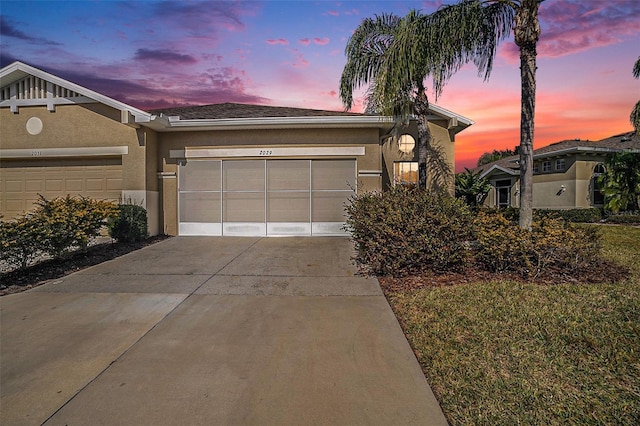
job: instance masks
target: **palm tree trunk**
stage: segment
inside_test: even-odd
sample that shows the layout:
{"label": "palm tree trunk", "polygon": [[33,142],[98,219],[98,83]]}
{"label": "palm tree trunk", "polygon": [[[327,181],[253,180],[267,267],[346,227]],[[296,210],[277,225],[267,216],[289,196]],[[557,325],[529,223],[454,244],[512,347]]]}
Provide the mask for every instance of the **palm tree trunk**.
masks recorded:
{"label": "palm tree trunk", "polygon": [[523,229],[531,230],[532,222],[533,192],[533,151],[536,81],[536,47],[540,32],[538,17],[538,0],[522,0],[516,14],[514,31],[515,41],[520,49],[521,75],[521,114],[520,137],[520,205],[519,226]]}
{"label": "palm tree trunk", "polygon": [[419,93],[415,101],[414,108],[417,120],[418,140],[418,185],[421,190],[426,190],[427,182],[427,157],[429,150],[429,146],[431,142],[431,133],[428,124],[429,101],[425,89],[421,88]]}

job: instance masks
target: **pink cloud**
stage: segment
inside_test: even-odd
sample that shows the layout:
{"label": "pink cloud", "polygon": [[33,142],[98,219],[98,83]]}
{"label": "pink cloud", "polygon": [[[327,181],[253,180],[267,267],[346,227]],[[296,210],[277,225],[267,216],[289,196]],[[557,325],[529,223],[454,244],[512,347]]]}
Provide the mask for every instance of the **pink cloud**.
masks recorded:
{"label": "pink cloud", "polygon": [[330,41],[331,40],[327,37],[322,38],[316,37],[313,40],[315,44],[320,45],[325,45],[329,43]]}
{"label": "pink cloud", "polygon": [[303,69],[308,67],[309,63],[309,61],[305,59],[302,53],[297,53],[297,54],[293,63],[292,64],[293,67]]}
{"label": "pink cloud", "polygon": [[299,43],[305,46],[309,45],[310,43],[310,39],[308,38],[304,38],[299,40]]}
{"label": "pink cloud", "polygon": [[339,12],[334,10],[331,10],[327,12],[328,15],[335,16],[339,16]]}
{"label": "pink cloud", "polygon": [[277,44],[283,45],[287,45],[289,44],[288,40],[287,40],[283,38],[278,38],[280,39],[269,39],[265,42],[271,45],[279,45]]}

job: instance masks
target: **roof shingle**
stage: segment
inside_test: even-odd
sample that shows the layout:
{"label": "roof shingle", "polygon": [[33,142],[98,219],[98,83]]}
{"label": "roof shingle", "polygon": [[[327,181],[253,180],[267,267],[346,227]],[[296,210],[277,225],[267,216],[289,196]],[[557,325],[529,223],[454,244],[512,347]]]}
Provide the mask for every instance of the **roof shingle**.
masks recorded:
{"label": "roof shingle", "polygon": [[257,105],[230,103],[223,103],[221,104],[215,104],[199,106],[193,106],[159,109],[150,112],[156,114],[162,114],[166,116],[179,116],[182,120],[197,119],[220,119],[243,118],[287,117],[337,116],[362,116],[365,114],[347,112],[285,107],[281,107]]}

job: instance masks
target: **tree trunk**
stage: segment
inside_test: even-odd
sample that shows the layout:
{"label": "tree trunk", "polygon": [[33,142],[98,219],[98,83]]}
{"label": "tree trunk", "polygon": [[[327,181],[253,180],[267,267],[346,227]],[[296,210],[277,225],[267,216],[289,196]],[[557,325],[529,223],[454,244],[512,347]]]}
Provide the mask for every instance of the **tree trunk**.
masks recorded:
{"label": "tree trunk", "polygon": [[522,0],[516,14],[514,31],[515,41],[520,49],[521,77],[521,114],[520,137],[520,205],[519,226],[523,229],[531,230],[532,222],[533,192],[533,151],[536,81],[536,47],[540,32],[538,17],[538,0]]}
{"label": "tree trunk", "polygon": [[421,89],[415,101],[414,108],[418,123],[417,122],[418,138],[418,185],[421,190],[426,190],[427,184],[427,157],[431,140],[431,134],[428,125],[428,119],[429,103],[427,95],[424,88]]}

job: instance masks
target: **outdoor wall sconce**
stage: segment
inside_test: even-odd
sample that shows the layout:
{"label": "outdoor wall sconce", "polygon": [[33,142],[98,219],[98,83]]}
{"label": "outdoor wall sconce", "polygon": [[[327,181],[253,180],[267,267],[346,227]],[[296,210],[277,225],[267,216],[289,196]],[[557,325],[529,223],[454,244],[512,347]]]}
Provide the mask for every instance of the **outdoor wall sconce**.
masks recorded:
{"label": "outdoor wall sconce", "polygon": [[560,188],[556,194],[556,196],[559,196],[563,194],[566,190],[566,189],[565,185],[561,185]]}

